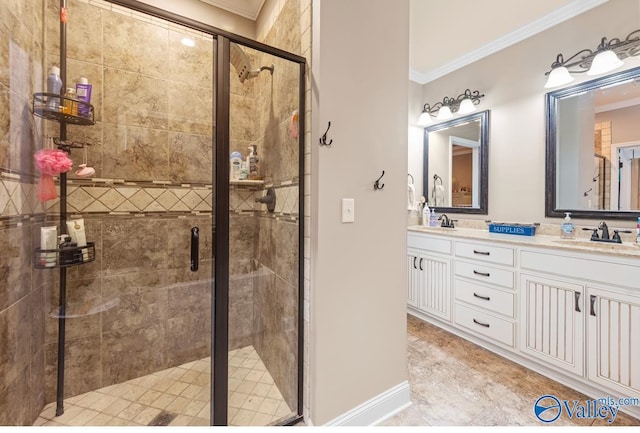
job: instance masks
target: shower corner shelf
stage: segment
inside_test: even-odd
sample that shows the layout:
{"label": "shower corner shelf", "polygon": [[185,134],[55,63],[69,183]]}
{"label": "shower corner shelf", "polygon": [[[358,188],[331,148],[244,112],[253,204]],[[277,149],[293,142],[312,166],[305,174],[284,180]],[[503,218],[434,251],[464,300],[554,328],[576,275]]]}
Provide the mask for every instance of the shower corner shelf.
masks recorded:
{"label": "shower corner shelf", "polygon": [[232,180],[228,183],[231,185],[244,186],[259,186],[264,185],[265,181],[263,180],[251,180],[246,179],[242,180]]}
{"label": "shower corner shelf", "polygon": [[[56,94],[50,93],[33,93],[33,114],[42,118],[68,124],[81,125],[87,126],[95,124],[94,107],[90,104],[80,100],[71,98]],[[54,106],[63,107],[67,105],[73,106],[75,103],[75,110],[86,113],[86,115],[81,115],[69,113],[55,109],[50,108],[52,102]]]}
{"label": "shower corner shelf", "polygon": [[95,244],[88,241],[86,246],[78,247],[65,247],[51,250],[36,248],[34,252],[33,262],[36,269],[45,269],[64,268],[84,264],[95,260]]}

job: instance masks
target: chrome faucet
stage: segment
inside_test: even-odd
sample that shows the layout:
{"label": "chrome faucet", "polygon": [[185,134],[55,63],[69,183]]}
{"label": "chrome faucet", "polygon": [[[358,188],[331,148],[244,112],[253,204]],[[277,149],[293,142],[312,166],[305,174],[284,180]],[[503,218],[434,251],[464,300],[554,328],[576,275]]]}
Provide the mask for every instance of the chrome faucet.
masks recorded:
{"label": "chrome faucet", "polygon": [[454,222],[457,220],[450,219],[447,215],[443,213],[438,219],[438,220],[442,221],[441,223],[441,227],[451,228],[455,228]]}

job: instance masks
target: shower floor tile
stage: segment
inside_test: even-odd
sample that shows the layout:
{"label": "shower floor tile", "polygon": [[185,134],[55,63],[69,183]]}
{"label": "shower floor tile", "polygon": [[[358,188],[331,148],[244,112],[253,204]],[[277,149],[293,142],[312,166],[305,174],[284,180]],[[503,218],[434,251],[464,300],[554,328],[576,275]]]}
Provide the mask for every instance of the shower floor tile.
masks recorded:
{"label": "shower floor tile", "polygon": [[[55,403],[47,404],[33,425],[76,426],[104,426],[125,425],[136,426],[153,424],[165,419],[171,426],[209,425],[210,409],[210,358],[207,357],[178,366],[65,399],[65,414],[55,417]],[[229,425],[271,425],[293,415],[259,356],[252,346],[249,346],[229,352],[229,406],[228,413]]]}

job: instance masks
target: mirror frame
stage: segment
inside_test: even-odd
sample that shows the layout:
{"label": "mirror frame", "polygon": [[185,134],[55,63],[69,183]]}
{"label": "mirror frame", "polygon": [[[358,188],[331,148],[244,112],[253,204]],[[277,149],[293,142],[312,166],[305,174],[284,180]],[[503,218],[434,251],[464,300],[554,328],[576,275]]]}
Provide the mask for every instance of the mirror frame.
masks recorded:
{"label": "mirror frame", "polygon": [[545,217],[556,217],[563,218],[566,212],[570,212],[572,218],[615,219],[636,220],[640,211],[585,210],[556,208],[557,150],[557,137],[558,131],[556,121],[559,100],[565,98],[577,95],[584,92],[622,82],[634,78],[640,77],[640,67],[637,67],[591,80],[572,86],[549,92],[545,94],[546,117],[546,159],[545,213]]}
{"label": "mirror frame", "polygon": [[489,177],[488,164],[489,130],[489,110],[485,110],[480,112],[474,113],[433,125],[424,128],[423,147],[423,195],[429,190],[428,186],[429,176],[429,141],[428,137],[430,132],[434,132],[453,127],[469,122],[478,120],[480,128],[480,154],[479,193],[479,207],[448,207],[434,206],[437,212],[442,213],[479,214],[486,215],[488,212],[488,175]]}

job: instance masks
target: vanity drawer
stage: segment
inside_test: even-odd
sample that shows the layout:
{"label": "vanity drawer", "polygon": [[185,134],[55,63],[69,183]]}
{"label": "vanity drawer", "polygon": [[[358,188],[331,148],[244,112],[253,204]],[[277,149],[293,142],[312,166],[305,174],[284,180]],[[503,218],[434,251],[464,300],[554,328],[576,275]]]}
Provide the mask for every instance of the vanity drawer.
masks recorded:
{"label": "vanity drawer", "polygon": [[416,248],[425,251],[433,252],[450,255],[452,252],[452,241],[443,238],[435,237],[430,237],[417,234],[410,234],[408,237],[408,248]]}
{"label": "vanity drawer", "polygon": [[485,286],[465,280],[455,279],[455,299],[510,317],[514,317],[515,306],[514,301],[514,292],[506,292]]}
{"label": "vanity drawer", "polygon": [[455,265],[455,274],[458,276],[464,277],[490,285],[498,285],[504,287],[513,289],[514,285],[514,272],[510,270],[500,269],[475,262],[467,262],[460,260],[456,260]]}
{"label": "vanity drawer", "polygon": [[515,253],[514,249],[489,245],[461,242],[456,242],[455,249],[456,256],[461,257],[470,258],[475,260],[509,266],[514,266],[514,261]]}
{"label": "vanity drawer", "polygon": [[514,323],[508,321],[457,303],[455,303],[455,323],[474,332],[488,337],[509,346],[514,347]]}

